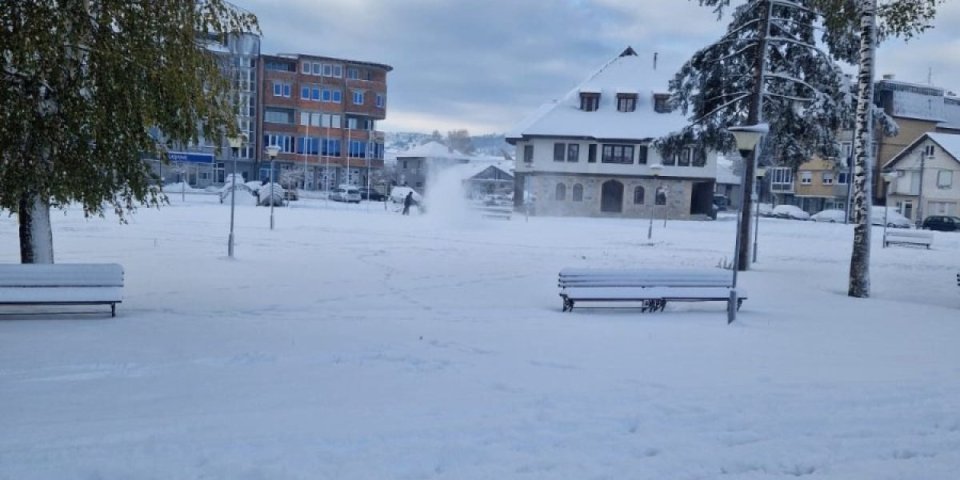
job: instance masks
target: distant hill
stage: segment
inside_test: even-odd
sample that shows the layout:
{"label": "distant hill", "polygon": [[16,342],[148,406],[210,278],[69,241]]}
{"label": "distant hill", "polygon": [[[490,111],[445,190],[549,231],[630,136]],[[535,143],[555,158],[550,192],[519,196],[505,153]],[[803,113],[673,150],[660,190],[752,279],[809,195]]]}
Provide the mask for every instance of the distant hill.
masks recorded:
{"label": "distant hill", "polygon": [[[387,159],[395,159],[397,154],[415,146],[425,143],[431,139],[431,134],[408,132],[385,132],[385,155]],[[506,142],[504,134],[488,134],[484,135],[471,136],[471,140],[476,149],[477,154],[493,156],[503,156],[505,152],[511,158],[515,158],[515,148]]]}

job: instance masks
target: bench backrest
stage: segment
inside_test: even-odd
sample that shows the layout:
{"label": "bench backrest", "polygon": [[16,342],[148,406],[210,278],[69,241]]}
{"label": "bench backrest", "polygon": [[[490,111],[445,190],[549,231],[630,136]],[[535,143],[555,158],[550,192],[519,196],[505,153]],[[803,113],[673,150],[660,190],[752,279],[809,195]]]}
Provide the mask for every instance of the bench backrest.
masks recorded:
{"label": "bench backrest", "polygon": [[560,288],[573,287],[654,287],[658,286],[675,287],[729,287],[732,283],[732,273],[723,270],[667,269],[643,269],[621,270],[587,269],[564,269],[559,276],[559,284]]}
{"label": "bench backrest", "polygon": [[0,288],[7,287],[44,287],[48,288],[71,287],[123,287],[123,267],[118,264],[2,264],[0,268]]}
{"label": "bench backrest", "polygon": [[899,230],[888,230],[886,234],[888,238],[893,237],[924,239],[933,239],[933,232],[921,231]]}

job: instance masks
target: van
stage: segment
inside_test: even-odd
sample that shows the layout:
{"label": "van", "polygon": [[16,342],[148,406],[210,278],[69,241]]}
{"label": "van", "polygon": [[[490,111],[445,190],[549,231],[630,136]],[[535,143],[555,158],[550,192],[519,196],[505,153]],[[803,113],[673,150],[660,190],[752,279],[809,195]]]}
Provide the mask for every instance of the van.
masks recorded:
{"label": "van", "polygon": [[343,202],[356,203],[360,203],[361,199],[360,191],[357,187],[348,185],[341,185],[332,191],[329,197],[330,200]]}

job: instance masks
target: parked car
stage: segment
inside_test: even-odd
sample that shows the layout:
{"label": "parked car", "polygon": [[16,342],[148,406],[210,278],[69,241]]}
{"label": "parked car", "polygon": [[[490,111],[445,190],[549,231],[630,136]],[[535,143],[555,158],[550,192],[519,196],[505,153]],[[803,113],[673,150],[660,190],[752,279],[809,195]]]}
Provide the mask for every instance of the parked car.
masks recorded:
{"label": "parked car", "polygon": [[826,209],[811,216],[811,220],[818,222],[837,223],[843,223],[846,218],[846,212],[838,209]]}
{"label": "parked car", "polygon": [[335,201],[354,203],[359,203],[361,200],[360,192],[358,187],[346,185],[341,185],[331,192],[328,199]]}
{"label": "parked car", "polygon": [[911,228],[912,222],[891,207],[873,206],[871,212],[871,224],[877,226],[883,226],[885,219],[887,227],[898,228]]}
{"label": "parked car", "polygon": [[930,216],[925,219],[922,224],[922,228],[931,230],[946,231],[955,231],[960,230],[960,217],[936,215],[938,216]]}
{"label": "parked car", "polygon": [[290,200],[295,201],[299,199],[298,190],[294,188],[290,188],[292,189],[286,189],[284,193],[284,196],[285,200]]}
{"label": "parked car", "polygon": [[802,220],[806,220],[810,219],[810,215],[797,206],[791,205],[779,205],[773,208],[773,216],[779,218]]}
{"label": "parked car", "polygon": [[362,200],[379,201],[385,201],[387,197],[383,194],[377,190],[373,188],[359,187],[358,190]]}
{"label": "parked car", "polygon": [[390,193],[390,200],[395,203],[403,203],[404,200],[408,193],[413,192],[413,200],[418,204],[422,204],[422,196],[410,187],[402,186],[396,186],[398,187],[393,187]]}

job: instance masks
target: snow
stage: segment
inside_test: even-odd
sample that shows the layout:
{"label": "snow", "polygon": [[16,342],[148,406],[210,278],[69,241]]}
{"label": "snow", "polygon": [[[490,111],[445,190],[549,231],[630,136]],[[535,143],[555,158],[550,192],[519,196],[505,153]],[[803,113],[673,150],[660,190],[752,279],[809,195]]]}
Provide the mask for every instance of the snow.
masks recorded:
{"label": "snow", "polygon": [[[276,230],[269,230],[269,209],[237,204],[235,260],[225,257],[230,208],[213,195],[174,196],[164,209],[141,209],[122,226],[113,218],[84,219],[79,208],[52,215],[58,262],[115,262],[124,265],[126,284],[117,317],[43,314],[47,307],[3,307],[0,339],[0,479],[159,478],[306,479],[671,478],[953,479],[960,464],[960,292],[955,282],[960,235],[936,231],[933,249],[882,247],[874,234],[872,299],[853,299],[845,295],[853,226],[762,218],[758,264],[739,278],[751,295],[731,327],[721,303],[669,305],[664,313],[642,314],[636,309],[601,308],[562,313],[555,280],[562,267],[712,267],[732,256],[736,221],[732,214],[713,222],[656,221],[651,242],[643,220],[515,217],[513,221],[447,222],[430,214],[403,216],[381,202],[350,205],[306,199],[276,210]],[[16,234],[0,235],[0,262],[18,262]],[[16,232],[15,217],[0,216],[1,231]]]}
{"label": "snow", "polygon": [[933,140],[943,148],[955,161],[960,162],[960,135],[955,134],[937,133],[925,133],[926,136]]}
{"label": "snow", "polygon": [[[663,68],[656,70],[647,58],[636,55],[622,55],[611,60],[580,84],[571,90],[560,100],[543,105],[538,110],[518,124],[507,136],[508,141],[528,136],[588,137],[600,139],[635,139],[658,138],[683,128],[688,122],[680,112],[658,113],[654,111],[654,93],[667,93],[672,71]],[[635,112],[618,112],[617,107],[617,92],[629,92],[638,94]],[[580,92],[601,94],[598,110],[589,112],[580,110]]]}

